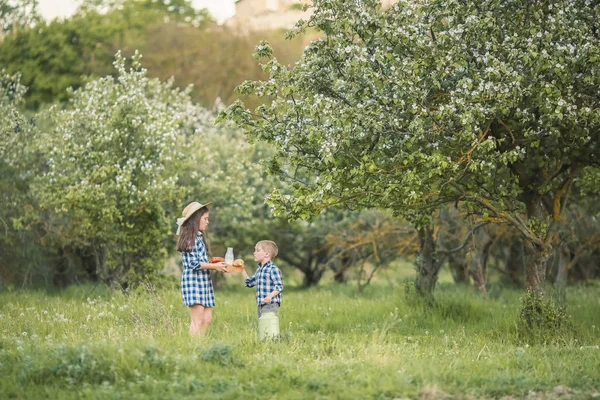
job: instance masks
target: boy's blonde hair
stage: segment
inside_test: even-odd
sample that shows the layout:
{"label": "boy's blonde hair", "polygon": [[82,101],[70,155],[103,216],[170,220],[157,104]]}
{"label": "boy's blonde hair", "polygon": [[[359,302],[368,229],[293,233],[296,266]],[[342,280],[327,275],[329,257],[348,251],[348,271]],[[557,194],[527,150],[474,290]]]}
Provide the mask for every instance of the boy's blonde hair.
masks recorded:
{"label": "boy's blonde hair", "polygon": [[278,253],[278,247],[276,243],[272,241],[268,240],[262,240],[257,243],[256,246],[269,253],[272,259],[276,257]]}

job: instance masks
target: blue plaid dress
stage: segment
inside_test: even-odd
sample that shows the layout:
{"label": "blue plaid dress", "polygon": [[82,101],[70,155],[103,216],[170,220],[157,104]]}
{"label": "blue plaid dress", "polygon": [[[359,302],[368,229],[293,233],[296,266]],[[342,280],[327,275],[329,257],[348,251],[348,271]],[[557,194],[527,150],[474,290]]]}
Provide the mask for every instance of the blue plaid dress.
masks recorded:
{"label": "blue plaid dress", "polygon": [[209,270],[201,269],[200,264],[202,262],[208,263],[208,258],[206,248],[201,231],[199,232],[192,251],[186,252],[182,252],[182,258],[183,270],[181,282],[183,304],[186,306],[190,306],[198,304],[207,307],[214,307],[215,303],[214,292]]}
{"label": "blue plaid dress", "polygon": [[263,265],[259,264],[258,268],[253,276],[246,279],[245,284],[246,287],[256,287],[256,301],[258,305],[261,305],[268,294],[277,289],[280,293],[273,298],[271,302],[281,305],[283,288],[282,275],[279,269],[272,261],[268,261]]}

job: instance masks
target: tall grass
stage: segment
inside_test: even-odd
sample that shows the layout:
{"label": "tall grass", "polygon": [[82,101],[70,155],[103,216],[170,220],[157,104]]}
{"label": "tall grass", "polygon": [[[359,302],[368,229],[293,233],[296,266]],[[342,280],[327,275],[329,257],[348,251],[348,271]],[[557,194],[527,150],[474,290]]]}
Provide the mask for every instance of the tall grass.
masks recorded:
{"label": "tall grass", "polygon": [[0,293],[0,398],[232,398],[358,398],[498,398],[504,396],[559,396],[558,391],[565,391],[572,398],[600,397],[600,288],[596,286],[569,288],[567,308],[574,329],[561,340],[538,344],[523,342],[517,328],[522,292],[492,287],[488,298],[481,298],[470,289],[442,283],[436,292],[436,304],[432,309],[414,301],[401,287],[371,286],[359,293],[352,286],[324,286],[308,290],[286,288],[280,319],[282,338],[276,342],[259,342],[256,336],[256,309],[253,290],[229,287],[218,291],[213,323],[206,338],[191,338],[187,335],[189,312],[183,307],[177,290],[150,290],[143,288],[126,293],[101,287],[73,287],[63,292],[21,291]]}

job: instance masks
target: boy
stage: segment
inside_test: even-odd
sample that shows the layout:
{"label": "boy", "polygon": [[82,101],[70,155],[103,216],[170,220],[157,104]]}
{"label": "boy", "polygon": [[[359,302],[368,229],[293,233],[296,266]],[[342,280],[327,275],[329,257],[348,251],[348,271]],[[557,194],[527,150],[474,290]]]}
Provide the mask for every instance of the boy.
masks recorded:
{"label": "boy", "polygon": [[242,270],[246,287],[256,287],[256,300],[258,307],[258,317],[260,318],[264,312],[274,312],[277,316],[282,299],[283,284],[281,271],[271,260],[278,255],[278,248],[275,242],[266,240],[258,242],[255,247],[254,256],[254,260],[258,262],[258,268],[252,278],[248,275],[245,269]]}

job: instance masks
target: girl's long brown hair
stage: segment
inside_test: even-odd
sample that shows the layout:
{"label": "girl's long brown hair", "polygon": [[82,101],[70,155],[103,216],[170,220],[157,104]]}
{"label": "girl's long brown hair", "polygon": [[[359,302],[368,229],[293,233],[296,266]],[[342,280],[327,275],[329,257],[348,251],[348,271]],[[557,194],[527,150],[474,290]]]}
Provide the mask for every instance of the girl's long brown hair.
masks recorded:
{"label": "girl's long brown hair", "polygon": [[[196,211],[189,219],[185,221],[181,227],[181,233],[178,240],[177,247],[177,251],[184,252],[193,250],[197,234],[199,231],[199,224],[201,217],[209,211],[207,207],[203,207]],[[206,244],[206,238],[204,238],[205,242]]]}

